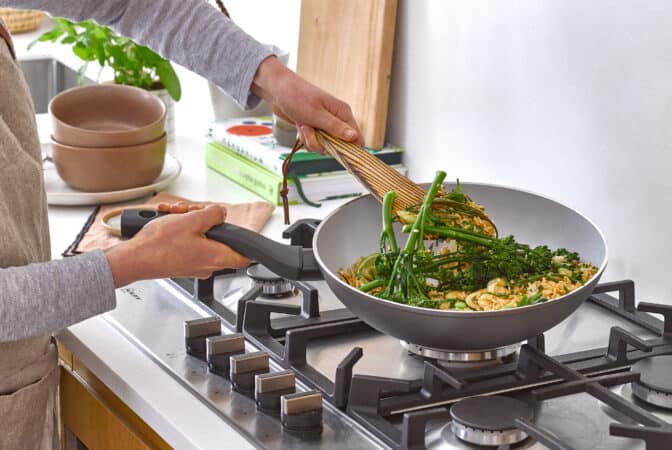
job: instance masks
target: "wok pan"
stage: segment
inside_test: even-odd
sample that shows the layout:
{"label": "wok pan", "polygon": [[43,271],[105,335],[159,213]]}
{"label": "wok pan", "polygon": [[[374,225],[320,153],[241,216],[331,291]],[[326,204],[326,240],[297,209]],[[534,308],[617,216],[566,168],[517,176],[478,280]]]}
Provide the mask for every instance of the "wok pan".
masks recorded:
{"label": "wok pan", "polygon": [[[484,207],[496,224],[502,236],[513,234],[518,241],[534,245],[546,244],[553,249],[562,247],[579,252],[582,259],[599,266],[597,273],[581,287],[555,300],[523,307],[496,311],[455,311],[421,308],[377,298],[350,286],[339,278],[337,269],[348,267],[360,257],[377,252],[381,227],[381,204],[370,195],[359,197],[338,208],[323,220],[314,234],[312,249],[284,245],[253,232],[228,224],[213,227],[206,235],[263,264],[279,275],[291,279],[311,280],[323,277],[341,302],[356,315],[375,329],[412,344],[437,349],[464,351],[491,349],[520,342],[546,331],[572,314],[590,295],[605,269],[607,261],[607,247],[603,234],[589,219],[570,208],[543,196],[511,188],[482,184],[461,183],[465,192]],[[156,215],[154,211],[131,211],[122,214],[122,235],[131,236]],[[406,236],[397,228],[398,242],[405,242]],[[447,182],[445,188],[453,188]]]}

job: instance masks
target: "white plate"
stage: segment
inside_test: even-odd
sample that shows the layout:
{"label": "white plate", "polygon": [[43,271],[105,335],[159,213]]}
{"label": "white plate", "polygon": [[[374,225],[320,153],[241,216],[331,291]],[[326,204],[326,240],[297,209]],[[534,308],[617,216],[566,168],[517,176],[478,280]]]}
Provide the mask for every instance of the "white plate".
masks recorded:
{"label": "white plate", "polygon": [[135,188],[117,191],[105,192],[95,192],[95,193],[79,191],[67,185],[59,176],[53,163],[49,162],[44,162],[44,170],[45,188],[47,196],[47,202],[51,205],[95,205],[107,203],[114,203],[139,198],[160,190],[167,186],[178,177],[181,171],[181,165],[179,161],[170,155],[166,154],[163,170],[159,176],[152,184]]}

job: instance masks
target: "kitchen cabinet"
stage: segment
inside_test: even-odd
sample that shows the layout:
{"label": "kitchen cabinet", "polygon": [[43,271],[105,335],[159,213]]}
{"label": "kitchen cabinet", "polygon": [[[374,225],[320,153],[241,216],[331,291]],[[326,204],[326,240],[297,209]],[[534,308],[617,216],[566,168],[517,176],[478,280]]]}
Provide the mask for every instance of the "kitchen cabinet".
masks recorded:
{"label": "kitchen cabinet", "polygon": [[122,401],[65,347],[59,341],[59,348],[61,368],[61,377],[59,389],[60,425],[62,439],[61,450],[79,450],[86,447],[90,450],[107,449],[129,450],[152,449],[167,449],[172,448],[133,411]]}

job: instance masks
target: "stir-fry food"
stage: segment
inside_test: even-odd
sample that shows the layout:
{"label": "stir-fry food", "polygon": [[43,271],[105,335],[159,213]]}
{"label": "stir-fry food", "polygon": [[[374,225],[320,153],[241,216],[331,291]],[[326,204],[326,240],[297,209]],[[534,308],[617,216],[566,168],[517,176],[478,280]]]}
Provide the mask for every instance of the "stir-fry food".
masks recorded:
{"label": "stir-fry food", "polygon": [[[489,311],[519,307],[556,299],[580,287],[597,273],[597,268],[588,262],[582,262],[578,254],[563,248],[553,251],[544,245],[533,247],[516,241],[513,236],[499,237],[495,223],[489,218],[484,208],[469,197],[458,183],[451,192],[440,191],[446,173],[438,172],[422,203],[393,214],[392,207],[396,194],[390,191],[384,198],[379,252],[361,258],[349,268],[340,270],[339,274],[348,284],[378,297],[415,306],[453,310]],[[403,247],[398,244],[393,227],[395,221],[399,221],[408,237]]]}

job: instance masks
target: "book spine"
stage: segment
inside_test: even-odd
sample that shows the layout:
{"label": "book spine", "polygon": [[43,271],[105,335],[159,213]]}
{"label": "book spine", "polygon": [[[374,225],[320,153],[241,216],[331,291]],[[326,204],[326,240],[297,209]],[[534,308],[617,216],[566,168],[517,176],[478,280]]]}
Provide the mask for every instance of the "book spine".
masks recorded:
{"label": "book spine", "polygon": [[274,204],[279,204],[279,197],[282,183],[282,179],[275,174],[264,168],[248,160],[243,156],[216,143],[208,143],[206,146],[206,164],[209,167],[242,186],[255,193],[264,199]]}

